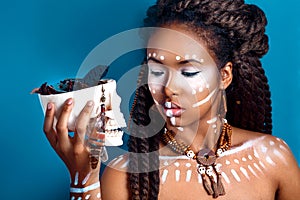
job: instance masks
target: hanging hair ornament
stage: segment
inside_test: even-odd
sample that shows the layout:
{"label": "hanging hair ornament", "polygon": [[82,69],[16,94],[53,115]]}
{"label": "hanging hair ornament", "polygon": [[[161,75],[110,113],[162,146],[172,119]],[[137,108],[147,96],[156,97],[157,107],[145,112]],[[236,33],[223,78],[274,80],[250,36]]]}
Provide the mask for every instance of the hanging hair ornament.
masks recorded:
{"label": "hanging hair ornament", "polygon": [[100,99],[101,103],[100,108],[100,112],[96,119],[95,123],[94,128],[88,139],[88,144],[90,151],[90,162],[92,169],[98,168],[97,167],[100,158],[104,162],[108,160],[107,152],[105,146],[104,148],[105,138],[105,126],[106,122],[105,109],[105,102],[106,98],[104,94],[105,90],[102,84],[102,95]]}
{"label": "hanging hair ornament", "polygon": [[197,161],[198,165],[197,172],[201,175],[202,179],[203,186],[207,193],[215,198],[226,194],[221,179],[221,175],[220,164],[216,163],[217,158],[222,155],[222,153],[229,149],[231,145],[231,141],[232,129],[230,125],[228,124],[226,119],[223,119],[223,125],[222,129],[221,134],[218,140],[215,153],[212,149],[201,149],[197,154],[187,145],[182,142],[178,142],[174,137],[174,132],[166,129],[162,137],[163,141],[170,146],[173,151],[187,156],[188,157]]}

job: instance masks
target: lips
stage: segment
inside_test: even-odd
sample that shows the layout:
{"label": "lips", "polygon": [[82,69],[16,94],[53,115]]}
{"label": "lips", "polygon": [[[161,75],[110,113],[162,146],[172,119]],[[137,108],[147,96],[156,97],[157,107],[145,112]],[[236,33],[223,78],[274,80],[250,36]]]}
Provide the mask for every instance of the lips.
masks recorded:
{"label": "lips", "polygon": [[165,102],[164,107],[164,113],[165,113],[167,117],[179,117],[185,110],[175,103],[173,102]]}

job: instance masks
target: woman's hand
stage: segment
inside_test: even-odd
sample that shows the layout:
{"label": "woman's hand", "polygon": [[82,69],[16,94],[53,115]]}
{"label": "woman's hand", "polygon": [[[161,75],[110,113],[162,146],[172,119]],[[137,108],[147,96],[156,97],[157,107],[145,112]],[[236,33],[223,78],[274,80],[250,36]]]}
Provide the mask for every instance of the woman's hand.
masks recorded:
{"label": "woman's hand", "polygon": [[75,132],[72,138],[68,133],[69,131],[67,126],[69,117],[74,104],[73,99],[69,98],[65,103],[58,119],[55,128],[54,125],[54,118],[56,109],[53,103],[48,103],[46,112],[45,116],[44,127],[44,131],[48,140],[53,148],[66,165],[70,173],[71,179],[72,180],[71,187],[78,186],[82,186],[94,184],[94,183],[99,181],[99,174],[100,166],[99,162],[96,169],[91,169],[90,163],[89,152],[84,143],[84,140],[87,126],[90,119],[90,114],[92,110],[94,105],[92,101],[87,102],[86,106],[85,106],[76,120]]}

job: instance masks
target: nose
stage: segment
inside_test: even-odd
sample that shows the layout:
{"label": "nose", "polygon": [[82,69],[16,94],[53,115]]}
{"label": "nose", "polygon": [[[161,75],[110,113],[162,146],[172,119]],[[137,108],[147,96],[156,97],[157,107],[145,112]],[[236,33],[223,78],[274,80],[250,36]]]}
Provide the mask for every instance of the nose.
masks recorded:
{"label": "nose", "polygon": [[170,97],[174,96],[178,96],[180,93],[180,88],[182,87],[181,83],[182,84],[179,77],[178,78],[178,74],[176,72],[172,72],[168,74],[170,75],[169,76],[164,89],[165,89],[165,92],[166,96]]}

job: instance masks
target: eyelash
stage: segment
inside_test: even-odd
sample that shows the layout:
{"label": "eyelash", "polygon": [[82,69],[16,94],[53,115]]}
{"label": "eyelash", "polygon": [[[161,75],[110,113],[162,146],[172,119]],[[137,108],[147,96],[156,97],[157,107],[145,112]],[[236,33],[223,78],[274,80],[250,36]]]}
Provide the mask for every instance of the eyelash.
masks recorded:
{"label": "eyelash", "polygon": [[182,71],[181,74],[186,77],[191,77],[195,76],[200,73],[200,71],[190,72],[188,72]]}
{"label": "eyelash", "polygon": [[164,72],[162,71],[155,71],[151,70],[151,74],[155,76],[160,76],[164,74]]}
{"label": "eyelash", "polygon": [[[200,71],[190,72],[188,72],[182,71],[181,74],[186,77],[193,77],[200,73]],[[151,70],[151,74],[155,76],[160,76],[164,74],[164,72],[162,71],[155,71]]]}

